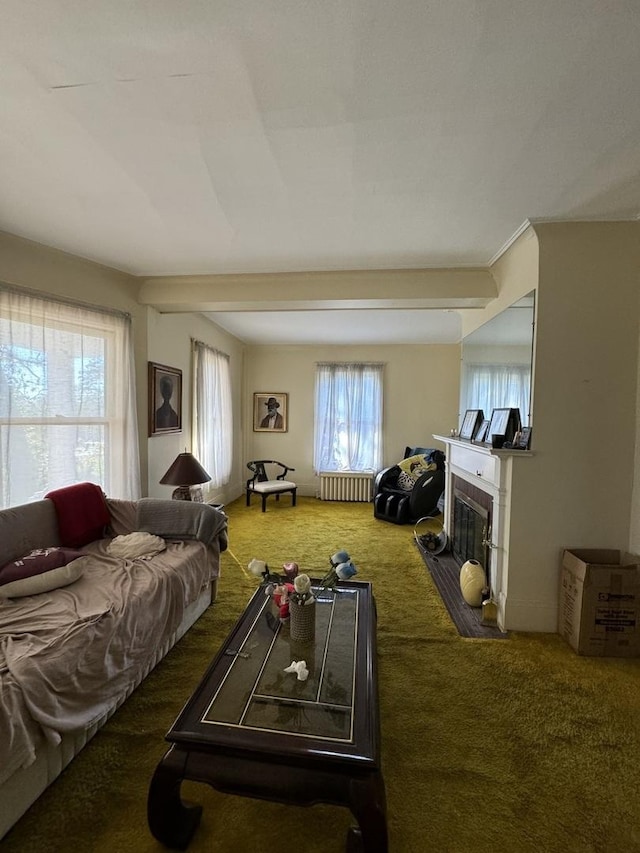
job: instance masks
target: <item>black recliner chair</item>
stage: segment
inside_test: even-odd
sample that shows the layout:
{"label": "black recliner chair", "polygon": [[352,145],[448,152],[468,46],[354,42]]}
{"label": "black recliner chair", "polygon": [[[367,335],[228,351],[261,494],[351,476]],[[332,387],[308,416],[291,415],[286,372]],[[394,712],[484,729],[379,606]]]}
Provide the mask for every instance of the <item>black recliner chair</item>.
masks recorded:
{"label": "black recliner chair", "polygon": [[443,452],[435,448],[405,447],[404,459],[417,455],[425,455],[429,463],[435,464],[436,469],[426,472],[419,477],[410,492],[398,487],[398,478],[402,470],[397,464],[381,471],[376,476],[374,482],[374,517],[397,524],[414,523],[424,517],[436,515],[443,510],[439,505],[445,489],[445,456]]}

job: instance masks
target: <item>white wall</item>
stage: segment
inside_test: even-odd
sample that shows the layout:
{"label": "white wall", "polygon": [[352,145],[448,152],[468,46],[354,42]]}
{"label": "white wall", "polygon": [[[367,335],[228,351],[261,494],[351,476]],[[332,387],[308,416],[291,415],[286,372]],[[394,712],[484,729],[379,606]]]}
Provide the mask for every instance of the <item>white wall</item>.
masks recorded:
{"label": "white wall", "polygon": [[525,296],[537,289],[539,273],[538,258],[538,241],[533,227],[529,227],[523,233],[492,267],[491,272],[496,282],[499,296],[483,309],[464,309],[460,311],[462,327],[462,337],[464,338]]}
{"label": "white wall", "polygon": [[[171,497],[172,487],[160,485],[159,481],[179,453],[185,450],[192,451],[192,398],[191,393],[192,377],[191,340],[197,339],[229,355],[231,376],[234,435],[233,439],[234,457],[230,484],[215,490],[205,484],[203,488],[205,499],[225,504],[239,495],[243,476],[241,450],[243,443],[242,380],[243,375],[244,345],[233,336],[200,314],[161,314],[149,307],[147,328],[148,348],[148,360],[182,370],[183,394],[182,433],[152,436],[147,439],[149,465],[148,494],[153,497],[166,498]],[[148,419],[141,426],[147,435]]]}
{"label": "white wall", "polygon": [[[500,296],[488,309],[462,312],[465,335],[532,290],[537,289],[533,390],[535,418],[531,457],[514,461],[514,499],[511,517],[510,558],[517,571],[509,572],[509,600],[518,629],[555,630],[559,557],[563,547],[615,547],[640,553],[640,503],[639,316],[640,222],[624,223],[552,223],[531,227],[492,268]],[[130,276],[10,235],[0,233],[0,280],[42,292],[128,311],[132,316],[135,346],[142,483],[149,482],[149,494],[166,496],[168,489],[157,482],[178,452],[190,446],[190,415],[186,408],[183,435],[147,438],[147,360],[181,367],[186,390],[190,385],[190,337],[197,337],[230,354],[234,389],[234,467],[231,484],[214,498],[226,502],[242,492],[248,459],[264,457],[281,459],[297,468],[296,477],[304,492],[315,495],[316,483],[312,468],[314,363],[323,360],[382,360],[385,364],[384,465],[395,463],[407,444],[432,444],[432,433],[448,433],[458,420],[460,350],[459,346],[339,347],[246,347],[200,315],[161,315],[136,303],[138,281]],[[252,432],[253,391],[283,391],[289,393],[289,432],[282,435]],[[541,616],[533,626],[517,624],[517,600],[535,602]]]}
{"label": "white wall", "polygon": [[630,529],[629,552],[636,554],[640,554],[640,357],[638,363],[638,372],[636,386],[635,431],[634,477],[632,495],[632,500],[630,510]]}
{"label": "white wall", "polygon": [[[640,266],[640,223],[551,223],[535,226],[539,247],[539,269],[536,302],[537,314],[533,387],[534,419],[531,458],[514,458],[512,507],[510,522],[507,627],[520,630],[556,630],[559,570],[562,550],[567,547],[598,547],[626,549],[634,542],[630,518],[634,463],[638,338],[638,270]],[[530,265],[516,244],[502,266],[511,289],[526,279]],[[537,617],[531,622],[520,621],[520,605],[537,608]]]}
{"label": "white wall", "polygon": [[[534,446],[545,452],[538,467],[553,484],[546,501],[552,508],[553,527],[563,534],[564,544],[627,549],[631,534],[630,508],[634,469],[637,364],[638,360],[638,305],[640,258],[640,222],[628,223],[561,223],[536,226],[540,245],[540,274],[536,357]],[[553,459],[553,469],[549,469],[548,460]]]}
{"label": "white wall", "polygon": [[[259,458],[275,459],[296,468],[295,479],[302,494],[315,495],[318,481],[312,471],[315,363],[319,361],[379,361],[385,363],[384,386],[384,465],[390,465],[401,459],[406,445],[436,446],[432,433],[448,433],[457,423],[459,393],[460,345],[408,345],[404,346],[350,346],[341,347],[307,346],[271,346],[249,347],[247,351],[244,400],[245,430],[244,462]],[[289,432],[275,434],[253,431],[252,415],[253,393],[271,391],[289,393]]]}
{"label": "white wall", "polygon": [[[136,302],[139,281],[133,277],[11,235],[0,234],[0,278],[8,283],[97,305],[120,308],[132,314],[135,352],[142,485],[150,496],[167,497],[171,490],[158,482],[178,453],[191,447],[191,421],[189,392],[191,381],[191,337],[198,338],[230,355],[233,391],[234,459],[231,483],[206,498],[226,503],[241,494],[247,477],[246,462],[254,458],[279,458],[295,466],[302,493],[316,494],[316,480],[312,471],[314,362],[324,360],[379,360],[385,362],[384,465],[397,461],[407,444],[433,445],[432,433],[448,432],[458,421],[460,346],[328,347],[245,347],[241,342],[199,314],[161,314]],[[179,434],[148,437],[147,361],[166,364],[183,370],[183,431]],[[282,434],[253,433],[252,416],[253,391],[289,392],[289,433]]]}

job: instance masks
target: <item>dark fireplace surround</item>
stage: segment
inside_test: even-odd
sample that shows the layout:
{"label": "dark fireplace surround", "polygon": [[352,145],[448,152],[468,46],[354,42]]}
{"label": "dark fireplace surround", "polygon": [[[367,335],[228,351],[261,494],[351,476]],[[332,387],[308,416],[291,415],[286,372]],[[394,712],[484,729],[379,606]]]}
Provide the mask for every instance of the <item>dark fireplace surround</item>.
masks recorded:
{"label": "dark fireplace surround", "polygon": [[460,566],[469,559],[477,560],[489,575],[489,549],[485,543],[490,540],[492,508],[492,497],[475,486],[454,475],[452,479],[453,495],[451,506],[452,517],[450,527],[451,549],[452,555]]}

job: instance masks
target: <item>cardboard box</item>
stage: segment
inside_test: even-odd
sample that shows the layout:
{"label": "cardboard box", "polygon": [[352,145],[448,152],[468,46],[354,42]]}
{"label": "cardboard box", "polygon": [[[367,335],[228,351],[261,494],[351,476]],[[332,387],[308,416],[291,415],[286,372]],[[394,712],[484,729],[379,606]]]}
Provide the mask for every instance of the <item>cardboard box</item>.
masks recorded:
{"label": "cardboard box", "polygon": [[563,555],[561,574],[558,631],[578,654],[589,656],[635,657],[640,655],[640,566],[620,551],[603,549],[566,549]]}

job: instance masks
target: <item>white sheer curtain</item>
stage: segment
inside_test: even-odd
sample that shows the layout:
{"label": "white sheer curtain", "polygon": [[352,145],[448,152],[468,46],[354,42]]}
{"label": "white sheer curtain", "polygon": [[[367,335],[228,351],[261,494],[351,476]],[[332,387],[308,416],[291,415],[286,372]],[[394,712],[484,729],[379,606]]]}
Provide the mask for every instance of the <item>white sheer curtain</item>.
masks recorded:
{"label": "white sheer curtain", "polygon": [[322,471],[377,471],[382,465],[383,363],[319,363],[316,367],[315,404],[314,467],[316,474]]}
{"label": "white sheer curtain", "polygon": [[214,349],[199,341],[193,341],[193,366],[194,384],[193,407],[193,443],[195,456],[212,478],[210,486],[215,488],[228,482],[231,475],[233,421],[229,356]]}
{"label": "white sheer curtain", "polygon": [[140,486],[135,384],[130,318],[126,315],[36,296],[0,285],[0,506],[5,507],[40,499],[49,490],[84,481],[90,481],[100,485],[108,496],[124,499],[140,498]]}
{"label": "white sheer curtain", "polygon": [[530,366],[522,364],[496,364],[472,363],[465,366],[463,378],[462,415],[468,409],[482,409],[486,418],[490,418],[493,408],[519,408],[523,426],[529,424],[529,403],[531,376]]}

